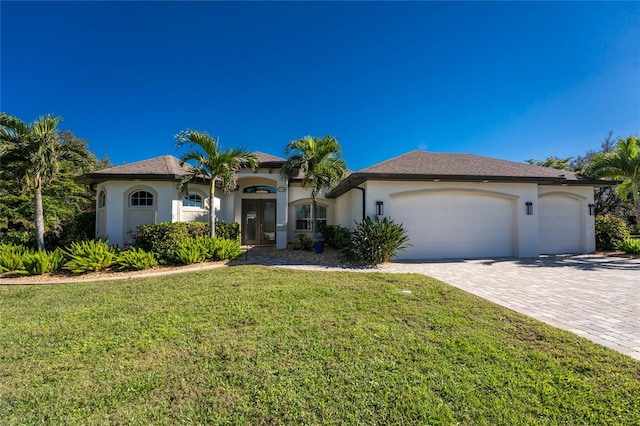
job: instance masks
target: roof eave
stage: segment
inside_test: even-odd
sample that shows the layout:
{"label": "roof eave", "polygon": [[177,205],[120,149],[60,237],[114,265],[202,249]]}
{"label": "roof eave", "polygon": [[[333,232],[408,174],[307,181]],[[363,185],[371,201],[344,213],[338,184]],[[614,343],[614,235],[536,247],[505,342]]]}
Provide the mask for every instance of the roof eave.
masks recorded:
{"label": "roof eave", "polygon": [[472,182],[533,183],[544,185],[583,186],[609,186],[614,183],[609,182],[589,179],[571,180],[561,177],[540,177],[496,176],[449,175],[417,174],[356,173],[354,173],[326,194],[326,198],[336,198],[368,180],[389,181],[420,181],[443,182]]}
{"label": "roof eave", "polygon": [[[90,173],[75,178],[75,181],[81,184],[96,184],[108,181],[124,181],[128,180],[151,181],[174,181],[178,182],[182,180],[183,176],[182,175],[168,174],[112,174]],[[207,183],[209,179],[198,178],[198,182]]]}

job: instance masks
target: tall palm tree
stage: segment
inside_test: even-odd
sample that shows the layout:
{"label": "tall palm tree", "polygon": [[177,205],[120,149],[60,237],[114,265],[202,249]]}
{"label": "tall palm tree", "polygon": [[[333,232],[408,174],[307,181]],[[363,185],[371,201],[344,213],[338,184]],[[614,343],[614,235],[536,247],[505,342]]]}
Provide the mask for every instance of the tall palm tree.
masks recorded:
{"label": "tall palm tree", "polygon": [[281,174],[285,179],[298,172],[302,172],[302,183],[304,188],[311,188],[312,203],[311,210],[311,217],[314,235],[317,230],[317,222],[316,213],[318,197],[323,189],[327,190],[337,185],[347,174],[347,165],[342,159],[342,150],[338,141],[331,134],[321,138],[308,136],[292,141],[287,145],[285,153],[288,157],[281,170]]}
{"label": "tall palm tree", "polygon": [[611,178],[620,181],[615,191],[622,200],[627,200],[629,191],[631,191],[634,202],[636,221],[637,226],[640,226],[640,139],[636,136],[631,136],[626,139],[619,139],[613,151],[598,154],[594,157],[589,169],[590,173],[597,177]]}
{"label": "tall palm tree", "polygon": [[82,164],[86,161],[81,150],[77,149],[76,145],[62,143],[59,138],[60,132],[57,127],[63,119],[49,114],[39,118],[30,125],[17,118],[0,112],[0,138],[4,153],[3,160],[23,181],[29,189],[33,191],[34,199],[36,241],[39,249],[45,250],[44,235],[45,229],[42,196],[42,188],[53,180],[63,161],[69,160],[77,164]]}
{"label": "tall palm tree", "polygon": [[222,192],[229,192],[235,190],[237,179],[237,172],[243,167],[255,168],[257,164],[256,156],[243,148],[236,149],[232,148],[222,151],[219,146],[218,141],[206,133],[192,130],[185,130],[175,136],[178,150],[188,143],[193,150],[186,153],[181,157],[181,166],[188,162],[193,162],[191,170],[183,179],[181,183],[181,189],[186,192],[188,183],[197,178],[209,179],[210,183],[209,192],[209,214],[210,236],[215,237],[215,219],[214,198],[216,181],[220,181]]}

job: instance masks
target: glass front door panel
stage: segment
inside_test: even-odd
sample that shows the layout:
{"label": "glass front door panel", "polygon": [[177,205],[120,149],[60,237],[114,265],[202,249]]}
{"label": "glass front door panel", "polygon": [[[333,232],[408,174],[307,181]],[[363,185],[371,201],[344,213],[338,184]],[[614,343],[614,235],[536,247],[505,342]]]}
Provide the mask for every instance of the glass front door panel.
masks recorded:
{"label": "glass front door panel", "polygon": [[245,236],[246,244],[257,244],[258,230],[259,223],[258,222],[258,200],[245,200],[245,210],[244,214]]}
{"label": "glass front door panel", "polygon": [[262,205],[262,218],[263,240],[262,244],[267,244],[274,243],[276,239],[276,200],[263,200]]}

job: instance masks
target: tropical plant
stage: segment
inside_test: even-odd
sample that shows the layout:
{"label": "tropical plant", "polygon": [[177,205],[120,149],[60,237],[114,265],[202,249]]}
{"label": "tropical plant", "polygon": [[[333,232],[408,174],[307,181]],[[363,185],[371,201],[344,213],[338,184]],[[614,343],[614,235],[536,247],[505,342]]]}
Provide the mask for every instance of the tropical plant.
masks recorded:
{"label": "tropical plant", "polygon": [[595,230],[596,248],[599,250],[612,250],[616,248],[619,243],[630,237],[626,224],[622,219],[610,214],[600,215],[595,217]]}
{"label": "tropical plant", "polygon": [[186,130],[179,133],[175,136],[178,150],[186,144],[193,149],[182,156],[181,161],[182,166],[188,162],[192,162],[190,170],[183,178],[180,185],[183,192],[188,192],[188,183],[197,179],[205,179],[209,181],[209,216],[210,236],[215,237],[215,214],[214,201],[216,181],[220,183],[223,192],[229,192],[235,189],[237,180],[237,172],[243,167],[255,168],[257,164],[256,155],[242,148],[232,148],[225,150],[220,149],[218,141],[206,133],[192,130]]}
{"label": "tropical plant", "polygon": [[403,225],[395,223],[392,219],[385,217],[381,219],[377,216],[368,216],[361,222],[356,224],[356,227],[352,233],[352,238],[350,244],[345,250],[347,257],[366,264],[375,265],[389,261],[397,252],[405,249],[409,246],[407,232]]}
{"label": "tropical plant", "polygon": [[43,187],[51,183],[65,161],[71,161],[75,164],[82,164],[87,161],[86,150],[82,150],[80,145],[62,143],[60,139],[60,132],[57,127],[63,119],[49,115],[42,116],[32,123],[28,124],[17,118],[0,112],[0,140],[2,140],[2,160],[7,173],[11,173],[15,178],[21,180],[33,193],[34,219],[37,245],[39,249],[44,250],[45,246],[44,236],[45,230],[45,225],[42,194]]}
{"label": "tropical plant", "polygon": [[158,264],[153,254],[138,248],[132,248],[119,252],[115,262],[119,270],[142,270],[152,268]]}
{"label": "tropical plant", "polygon": [[622,200],[627,200],[629,192],[631,192],[634,205],[636,221],[636,225],[640,226],[640,139],[636,136],[631,136],[625,139],[620,138],[617,143],[613,151],[599,154],[594,157],[589,169],[590,173],[601,178],[610,178],[620,182],[615,191]]}
{"label": "tropical plant", "polygon": [[214,258],[221,260],[232,260],[242,255],[243,251],[241,246],[238,241],[228,239],[216,238],[216,243],[215,247]]}
{"label": "tropical plant", "polygon": [[23,259],[24,273],[28,275],[40,275],[54,271],[59,270],[64,262],[65,258],[63,251],[58,248],[52,251],[44,251],[40,250],[36,252],[26,254]]}
{"label": "tropical plant", "polygon": [[92,271],[100,271],[109,267],[114,263],[116,256],[114,249],[109,246],[107,242],[92,240],[90,241],[75,242],[63,250],[64,254],[69,260],[62,268],[69,270],[74,274],[80,274]]}
{"label": "tropical plant", "polygon": [[637,255],[640,254],[640,239],[635,239],[627,238],[617,244],[616,248],[625,252],[625,253]]}
{"label": "tropical plant", "polygon": [[331,134],[321,138],[308,136],[290,142],[286,148],[285,153],[288,157],[281,170],[282,177],[286,179],[293,175],[301,173],[302,184],[305,189],[311,188],[312,206],[311,210],[312,230],[315,235],[317,228],[317,200],[322,190],[328,190],[337,185],[347,175],[347,167],[342,157],[342,150],[338,141]]}
{"label": "tropical plant", "polygon": [[207,257],[207,249],[201,242],[196,239],[188,239],[179,245],[176,249],[174,255],[175,262],[186,265],[203,262]]}
{"label": "tropical plant", "polygon": [[0,244],[0,273],[3,272],[22,270],[24,265],[23,263],[24,257],[28,254],[32,253],[32,251],[25,247],[20,245],[10,244]]}

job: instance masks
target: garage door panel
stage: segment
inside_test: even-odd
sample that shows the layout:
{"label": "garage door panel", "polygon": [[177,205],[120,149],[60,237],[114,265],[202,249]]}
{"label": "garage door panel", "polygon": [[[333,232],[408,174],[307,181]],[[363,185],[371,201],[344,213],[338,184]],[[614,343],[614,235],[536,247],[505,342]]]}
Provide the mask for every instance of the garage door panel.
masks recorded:
{"label": "garage door panel", "polygon": [[461,192],[442,192],[444,193],[427,194],[399,197],[393,200],[394,219],[404,225],[408,232],[412,246],[405,252],[399,254],[399,258],[409,259],[503,257],[514,255],[514,221],[515,217],[513,200],[503,197]]}
{"label": "garage door panel", "polygon": [[540,249],[541,254],[552,254],[583,253],[583,221],[581,207],[583,203],[578,199],[561,195],[544,196],[539,198],[539,227]]}

